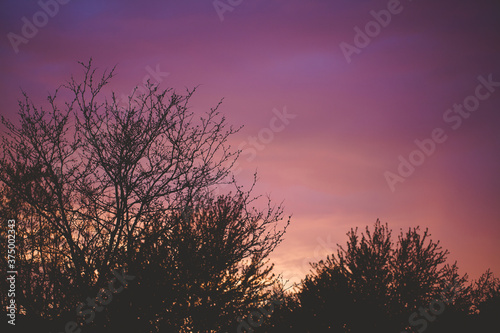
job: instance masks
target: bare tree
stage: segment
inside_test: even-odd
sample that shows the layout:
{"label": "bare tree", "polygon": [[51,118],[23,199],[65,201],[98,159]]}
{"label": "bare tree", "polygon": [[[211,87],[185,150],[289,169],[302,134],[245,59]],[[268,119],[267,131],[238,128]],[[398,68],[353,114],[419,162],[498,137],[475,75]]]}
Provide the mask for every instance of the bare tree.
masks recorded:
{"label": "bare tree", "polygon": [[[202,260],[190,262],[207,275],[207,281],[231,272],[238,267],[238,290],[232,312],[263,295],[266,284],[261,281],[271,273],[262,264],[280,240],[286,228],[278,231],[275,224],[282,220],[282,208],[270,205],[265,214],[252,208],[251,188],[244,192],[231,175],[231,169],[240,152],[231,150],[227,139],[238,130],[228,126],[218,111],[219,104],[200,117],[189,111],[188,103],[196,89],[190,90],[184,95],[149,84],[147,93],[130,95],[127,106],[121,107],[114,93],[106,97],[106,86],[114,75],[114,69],[99,76],[90,61],[83,65],[83,80],[73,78],[48,97],[48,108],[36,107],[25,92],[19,104],[19,125],[1,117],[7,129],[0,158],[0,187],[3,198],[1,211],[19,222],[19,264],[23,269],[18,300],[26,315],[51,319],[75,310],[76,304],[93,295],[108,281],[114,268],[137,269],[150,269],[156,265],[183,272],[178,275],[188,279],[189,255],[210,256],[214,250],[221,255],[216,261],[204,267]],[[235,195],[218,200],[213,191],[219,185],[228,183],[233,186]],[[71,93],[73,97],[61,104],[58,96],[62,91]],[[154,254],[155,250],[167,254],[168,262]],[[164,300],[159,300],[161,306],[148,315],[155,318],[154,311],[165,308]],[[160,325],[150,318],[146,322],[152,327]],[[187,284],[200,282],[196,280],[185,280]],[[142,317],[136,313],[132,319]],[[190,312],[185,317],[194,318]]]}

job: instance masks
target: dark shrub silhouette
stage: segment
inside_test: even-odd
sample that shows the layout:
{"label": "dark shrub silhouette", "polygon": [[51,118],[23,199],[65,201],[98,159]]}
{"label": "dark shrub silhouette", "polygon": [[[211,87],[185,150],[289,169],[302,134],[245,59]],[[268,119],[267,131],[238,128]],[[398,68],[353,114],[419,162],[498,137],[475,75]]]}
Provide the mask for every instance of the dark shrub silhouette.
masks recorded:
{"label": "dark shrub silhouette", "polygon": [[476,331],[494,323],[494,313],[499,313],[500,282],[488,271],[478,281],[467,284],[467,275],[459,276],[456,263],[451,265],[446,263],[448,251],[442,249],[439,243],[431,241],[428,230],[422,231],[417,227],[400,234],[396,243],[392,241],[391,230],[377,220],[372,231],[367,227],[365,233],[359,235],[357,229],[349,231],[347,246],[339,248],[336,254],[329,256],[326,260],[311,264],[314,270],[301,283],[299,291],[294,295],[289,296],[290,307],[281,309],[279,313],[271,318],[258,332],[385,332],[464,332]]}

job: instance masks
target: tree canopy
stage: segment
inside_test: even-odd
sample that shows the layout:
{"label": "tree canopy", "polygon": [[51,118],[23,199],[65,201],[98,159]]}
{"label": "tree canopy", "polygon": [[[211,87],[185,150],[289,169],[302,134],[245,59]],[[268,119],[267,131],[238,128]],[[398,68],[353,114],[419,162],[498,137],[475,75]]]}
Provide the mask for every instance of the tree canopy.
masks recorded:
{"label": "tree canopy", "polygon": [[[81,328],[93,331],[135,327],[136,331],[216,332],[235,324],[235,318],[250,305],[264,300],[274,282],[268,256],[280,242],[288,224],[283,215],[283,208],[269,201],[266,209],[256,208],[252,188],[244,190],[231,175],[231,168],[240,153],[228,144],[228,138],[239,130],[228,126],[216,107],[201,115],[191,112],[188,104],[196,89],[188,90],[184,96],[148,83],[147,93],[130,95],[127,106],[119,103],[114,93],[106,94],[106,87],[114,75],[114,69],[98,74],[91,61],[83,65],[83,77],[78,80],[73,77],[48,98],[48,107],[36,106],[26,94],[19,104],[19,124],[2,117],[6,130],[0,162],[1,215],[18,221],[17,252],[19,272],[17,301],[26,322],[53,322],[55,328],[62,330],[68,320],[76,322]],[[85,314],[86,309],[74,310],[88,297],[95,295],[111,280],[117,268],[136,278],[104,310],[98,305],[92,305],[95,315]],[[222,184],[231,191],[223,195],[218,189]],[[72,97],[61,100],[60,94]],[[7,305],[2,298],[2,309]]]}
{"label": "tree canopy", "polygon": [[339,246],[337,253],[333,254],[326,259],[312,264],[313,271],[303,279],[297,292],[288,294],[287,300],[288,306],[270,320],[262,332],[367,332],[469,332],[494,324],[494,313],[498,313],[500,302],[500,282],[489,270],[476,281],[468,282],[468,275],[459,275],[457,263],[451,264],[447,262],[449,252],[441,247],[439,241],[434,243],[428,230],[421,231],[418,227],[400,233],[396,242],[392,241],[392,231],[378,220],[372,229],[366,227],[365,232],[360,235],[357,229],[352,229],[347,233],[348,238],[346,246]]}
{"label": "tree canopy", "polygon": [[[285,291],[281,277],[274,272],[269,256],[282,241],[291,218],[285,217],[283,205],[253,193],[256,177],[248,188],[241,187],[231,172],[240,152],[231,148],[230,139],[239,129],[228,125],[218,110],[220,103],[203,114],[191,112],[189,104],[197,89],[187,90],[184,95],[148,83],[146,93],[134,92],[123,105],[107,88],[116,70],[98,72],[90,62],[82,63],[83,73],[80,79],[72,78],[48,97],[47,105],[37,106],[25,92],[19,104],[18,123],[1,117],[5,129],[0,157],[0,217],[16,220],[16,298],[20,330],[35,329],[56,332],[301,332],[465,332],[492,329],[500,307],[500,281],[489,270],[476,280],[470,281],[467,274],[459,274],[457,263],[448,263],[449,252],[432,239],[428,229],[411,228],[394,238],[388,225],[379,221],[362,232],[352,228],[347,234],[347,243],[325,259],[311,265],[312,269],[295,290]],[[8,289],[6,271],[1,269],[2,290]],[[0,304],[3,314],[9,301],[2,293]],[[7,224],[1,224],[0,236],[7,238]],[[7,255],[2,247],[1,265],[7,267]]]}

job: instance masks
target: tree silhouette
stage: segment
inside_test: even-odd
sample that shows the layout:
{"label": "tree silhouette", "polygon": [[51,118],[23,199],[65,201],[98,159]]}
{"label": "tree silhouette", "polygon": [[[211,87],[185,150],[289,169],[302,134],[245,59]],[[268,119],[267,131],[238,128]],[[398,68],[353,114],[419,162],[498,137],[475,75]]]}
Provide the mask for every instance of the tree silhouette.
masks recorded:
{"label": "tree silhouette", "polygon": [[[448,251],[432,240],[427,229],[411,228],[393,240],[392,231],[378,220],[372,229],[367,227],[360,235],[356,229],[349,230],[347,245],[322,261],[315,263],[296,291],[285,291],[280,280],[273,273],[268,257],[282,240],[290,219],[284,221],[283,207],[266,198],[267,207],[257,209],[259,197],[252,194],[255,181],[245,191],[230,173],[240,151],[232,151],[228,139],[239,130],[228,126],[216,107],[198,118],[187,106],[196,89],[189,90],[183,95],[148,84],[146,94],[131,94],[125,107],[106,89],[114,75],[114,69],[99,76],[89,60],[83,67],[82,80],[72,78],[49,97],[47,107],[37,107],[24,92],[19,105],[19,124],[1,117],[6,130],[2,138],[3,148],[0,158],[0,216],[16,220],[16,289],[20,330],[91,332],[348,332],[458,332],[485,331],[494,327],[500,308],[500,281],[489,270],[478,279],[469,283],[467,275],[459,275],[456,263],[447,263]],[[0,299],[1,315],[5,317],[8,298],[2,293]],[[2,290],[8,290],[6,271],[1,269]],[[0,263],[7,268],[7,256],[2,246]],[[6,240],[7,224],[1,224],[0,237]],[[221,185],[228,186],[222,195]],[[60,103],[61,94],[68,99]]]}
{"label": "tree silhouette", "polygon": [[[346,248],[339,246],[338,253],[328,256],[326,260],[311,264],[314,270],[304,278],[297,293],[288,297],[291,305],[272,318],[263,331],[316,332],[419,332],[471,331],[493,322],[493,314],[499,310],[499,281],[488,271],[477,281],[467,285],[467,275],[459,276],[456,263],[451,265],[446,263],[448,251],[442,249],[439,243],[431,240],[428,230],[422,231],[417,227],[400,234],[396,244],[392,243],[391,230],[377,220],[372,231],[367,227],[364,234],[358,235],[357,229],[350,229]],[[477,310],[476,314],[472,316],[472,310]]]}
{"label": "tree silhouette", "polygon": [[[268,209],[263,211],[253,208],[252,187],[244,191],[231,176],[231,169],[240,152],[229,149],[228,138],[238,130],[228,126],[215,107],[197,119],[187,105],[195,90],[189,90],[185,96],[149,84],[146,94],[130,96],[126,107],[121,106],[113,93],[106,96],[106,87],[114,75],[114,69],[98,76],[90,61],[84,67],[81,81],[72,78],[48,98],[48,107],[36,107],[25,92],[19,104],[19,125],[1,117],[6,129],[0,163],[1,214],[17,220],[18,289],[17,301],[25,323],[40,325],[51,321],[50,327],[63,331],[65,323],[70,320],[91,331],[125,328],[140,331],[210,332],[227,327],[247,306],[265,298],[273,277],[266,258],[280,242],[288,223],[281,229],[276,226],[283,218],[283,208],[268,201]],[[99,293],[116,274],[116,268],[136,277],[123,292],[115,295],[103,311],[99,304],[92,306],[96,313],[92,320],[75,310],[79,304]],[[234,192],[224,196],[217,195],[217,185],[230,185]],[[58,96],[69,92],[73,96],[62,104]],[[6,305],[6,298],[2,297],[2,310]]]}

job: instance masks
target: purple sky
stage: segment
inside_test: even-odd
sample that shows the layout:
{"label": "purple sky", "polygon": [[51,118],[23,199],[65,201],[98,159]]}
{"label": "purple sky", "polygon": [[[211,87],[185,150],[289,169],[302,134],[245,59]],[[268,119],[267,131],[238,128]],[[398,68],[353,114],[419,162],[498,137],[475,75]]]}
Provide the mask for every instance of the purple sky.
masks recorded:
{"label": "purple sky", "polygon": [[[244,183],[257,168],[259,175],[258,192],[271,194],[276,201],[285,200],[286,213],[294,216],[285,240],[272,256],[278,270],[295,281],[308,271],[307,261],[318,261],[346,240],[345,234],[351,227],[372,225],[378,217],[396,233],[411,226],[429,227],[434,240],[439,239],[462,270],[475,278],[489,267],[500,276],[500,154],[500,85],[500,51],[500,5],[497,1],[363,0],[303,0],[222,0],[214,3],[222,8],[218,13],[212,0],[156,1],[65,1],[56,8],[53,0],[5,2],[0,3],[1,114],[15,117],[21,87],[38,102],[80,69],[77,63],[93,57],[95,65],[102,69],[117,66],[117,75],[111,87],[120,95],[126,95],[154,71],[163,88],[172,87],[179,90],[200,85],[192,105],[195,111],[207,110],[224,97],[221,109],[231,124],[245,126],[231,143],[244,149],[240,164],[243,171],[238,175]],[[411,173],[400,165],[400,157],[418,164]],[[416,151],[415,139],[424,142],[428,154]],[[37,33],[22,25],[35,21],[39,25]],[[376,22],[371,12],[380,13],[383,26]],[[368,36],[356,36],[355,27],[364,32],[368,26]],[[434,138],[442,143],[430,143],[433,131],[440,132]],[[346,57],[340,44],[352,51]],[[290,118],[278,119],[286,111]],[[457,109],[465,102],[468,109]],[[49,14],[43,14],[44,2]]]}

